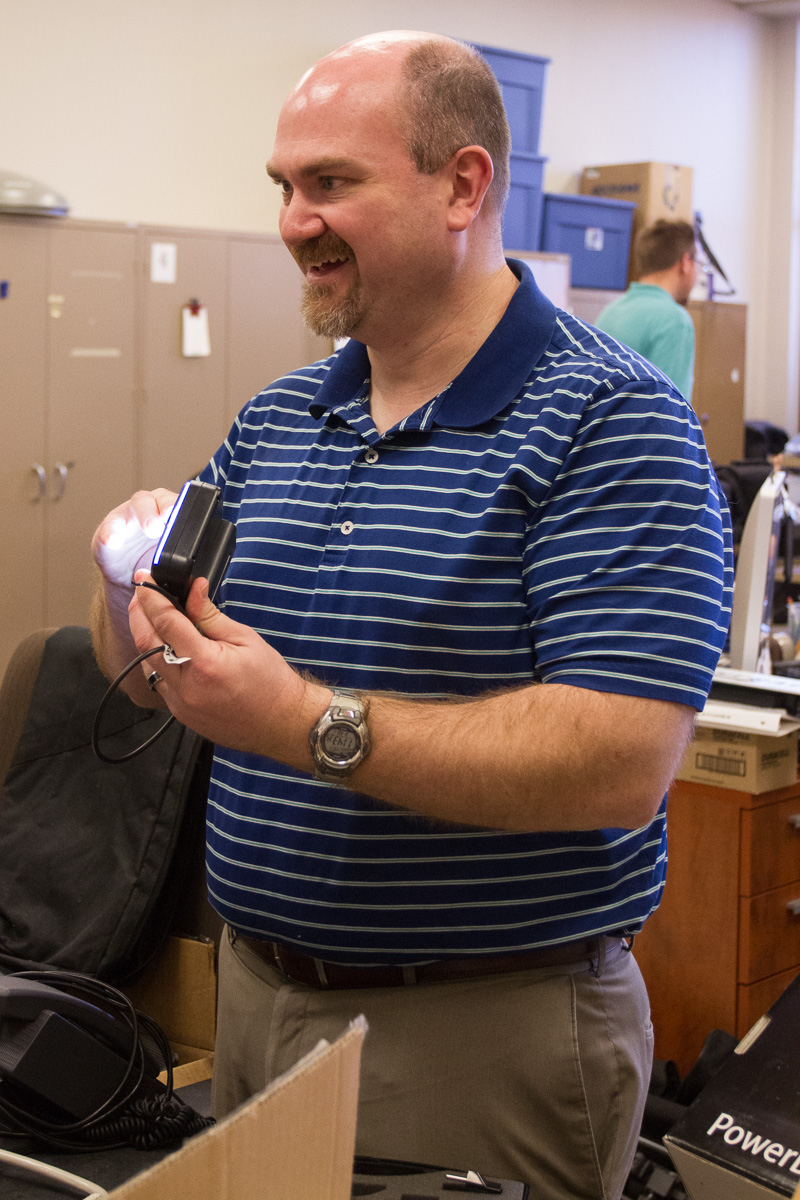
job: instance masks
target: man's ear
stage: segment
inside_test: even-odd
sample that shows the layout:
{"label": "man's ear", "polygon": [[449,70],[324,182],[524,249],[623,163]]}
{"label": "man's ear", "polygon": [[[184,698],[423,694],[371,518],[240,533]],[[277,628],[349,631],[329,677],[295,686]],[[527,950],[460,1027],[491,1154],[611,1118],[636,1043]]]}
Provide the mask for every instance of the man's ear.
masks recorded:
{"label": "man's ear", "polygon": [[494,173],[491,157],[483,147],[476,145],[461,148],[454,156],[447,167],[451,188],[448,202],[448,228],[454,232],[461,232],[467,229],[479,213]]}

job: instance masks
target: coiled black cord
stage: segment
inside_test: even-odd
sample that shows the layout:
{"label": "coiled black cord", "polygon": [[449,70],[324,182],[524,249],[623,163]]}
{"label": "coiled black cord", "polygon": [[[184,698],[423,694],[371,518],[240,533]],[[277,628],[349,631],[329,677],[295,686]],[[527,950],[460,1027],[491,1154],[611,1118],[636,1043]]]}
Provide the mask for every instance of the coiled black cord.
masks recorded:
{"label": "coiled black cord", "polygon": [[152,1150],[176,1143],[184,1138],[192,1136],[213,1124],[213,1120],[202,1116],[185,1104],[175,1095],[152,1097],[136,1100],[116,1119],[88,1129],[85,1134],[86,1144],[106,1146],[109,1138],[119,1140],[118,1144],[129,1145],[142,1150]]}

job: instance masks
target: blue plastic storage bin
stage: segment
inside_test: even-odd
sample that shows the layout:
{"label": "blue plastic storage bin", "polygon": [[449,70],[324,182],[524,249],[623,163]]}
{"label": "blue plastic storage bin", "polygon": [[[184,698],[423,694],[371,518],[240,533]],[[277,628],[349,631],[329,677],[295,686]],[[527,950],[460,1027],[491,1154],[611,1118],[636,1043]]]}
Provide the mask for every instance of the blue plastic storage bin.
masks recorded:
{"label": "blue plastic storage bin", "polygon": [[538,250],[540,246],[540,235],[542,215],[544,165],[547,160],[539,155],[511,154],[510,190],[504,216],[503,229],[503,246],[509,250]]}
{"label": "blue plastic storage bin", "polygon": [[540,250],[549,252],[568,253],[571,257],[571,286],[576,287],[623,290],[627,287],[629,256],[633,215],[636,205],[632,202],[574,194],[555,194],[545,193],[543,199]]}
{"label": "blue plastic storage bin", "polygon": [[549,58],[525,54],[509,50],[476,44],[475,47],[489,63],[500,85],[510,127],[513,152],[538,155],[546,70]]}

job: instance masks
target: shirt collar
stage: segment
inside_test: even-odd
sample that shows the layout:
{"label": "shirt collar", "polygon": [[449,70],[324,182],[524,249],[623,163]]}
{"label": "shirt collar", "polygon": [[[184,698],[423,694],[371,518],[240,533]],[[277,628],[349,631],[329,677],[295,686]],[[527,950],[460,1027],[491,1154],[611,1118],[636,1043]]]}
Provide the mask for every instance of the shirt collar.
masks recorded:
{"label": "shirt collar", "polygon": [[[508,258],[507,263],[520,282],[499,322],[462,371],[438,397],[432,413],[433,424],[465,429],[479,426],[496,415],[516,397],[550,341],[556,324],[556,308],[539,289],[527,264]],[[322,384],[308,408],[312,416],[319,418],[326,412],[350,403],[363,395],[365,379],[369,377],[370,365],[366,347],[352,338],[336,355]]]}

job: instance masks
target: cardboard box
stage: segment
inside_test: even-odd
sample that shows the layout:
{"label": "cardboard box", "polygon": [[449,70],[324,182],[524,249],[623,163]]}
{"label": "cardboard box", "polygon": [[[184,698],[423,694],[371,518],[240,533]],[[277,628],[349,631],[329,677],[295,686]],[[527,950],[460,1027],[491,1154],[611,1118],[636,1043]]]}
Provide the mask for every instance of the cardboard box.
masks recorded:
{"label": "cardboard box", "polygon": [[735,1052],[699,1094],[693,1104],[664,1137],[664,1142],[691,1200],[754,1200],[795,1196],[800,1180],[800,981],[799,975],[741,1042]]}
{"label": "cardboard box", "polygon": [[798,730],[776,736],[729,729],[709,728],[698,726],[675,778],[756,794],[795,784],[797,777]]}
{"label": "cardboard box", "polygon": [[215,946],[209,938],[173,937],[168,938],[144,975],[134,984],[123,989],[139,1010],[152,1018],[161,1026],[178,1058],[179,1065],[213,1057],[216,1014],[216,973]]}
{"label": "cardboard box", "polygon": [[332,1046],[323,1042],[292,1069],[220,1123],[187,1142],[180,1150],[108,1194],[115,1200],[241,1200],[258,1197],[262,1200],[351,1200],[361,1048],[367,1027],[365,1019],[360,1016]]}
{"label": "cardboard box", "polygon": [[585,167],[582,173],[579,190],[581,194],[635,202],[628,279],[638,278],[638,271],[634,259],[633,244],[639,231],[659,218],[693,221],[692,193],[692,168],[675,164],[652,162]]}

